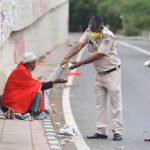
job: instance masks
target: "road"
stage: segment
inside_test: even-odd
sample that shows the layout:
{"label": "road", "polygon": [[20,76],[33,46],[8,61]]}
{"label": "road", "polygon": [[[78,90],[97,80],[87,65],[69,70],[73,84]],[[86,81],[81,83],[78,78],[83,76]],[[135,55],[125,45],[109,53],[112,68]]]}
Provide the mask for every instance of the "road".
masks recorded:
{"label": "road", "polygon": [[[150,69],[144,67],[144,62],[149,59],[148,54],[142,53],[133,48],[119,44],[118,45],[118,52],[122,61],[121,69],[122,71],[122,85],[123,107],[123,117],[125,133],[124,132],[123,140],[117,142],[112,140],[111,126],[109,126],[109,138],[106,140],[90,140],[86,139],[87,134],[88,135],[94,134],[96,130],[95,122],[96,116],[95,107],[94,84],[93,85],[94,79],[94,69],[92,64],[84,66],[76,70],[81,73],[81,76],[76,78],[72,79],[72,87],[69,92],[69,102],[71,107],[72,117],[65,119],[69,122],[72,122],[72,119],[79,129],[82,135],[83,139],[77,141],[75,137],[75,143],[78,149],[85,150],[114,150],[118,149],[131,150],[149,150],[149,143],[143,141],[144,137],[150,135],[150,116],[149,118],[150,110]],[[138,39],[120,38],[121,41],[126,42],[146,50],[150,50],[150,42]],[[81,57],[85,57],[89,54],[85,51]],[[109,111],[109,121],[111,125],[111,116]]]}

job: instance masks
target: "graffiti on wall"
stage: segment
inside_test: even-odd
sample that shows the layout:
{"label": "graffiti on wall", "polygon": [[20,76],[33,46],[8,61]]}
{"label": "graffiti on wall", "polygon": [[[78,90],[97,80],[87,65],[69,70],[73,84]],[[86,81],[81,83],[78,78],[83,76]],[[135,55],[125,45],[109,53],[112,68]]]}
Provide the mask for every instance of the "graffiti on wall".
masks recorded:
{"label": "graffiti on wall", "polygon": [[37,13],[38,9],[37,11],[38,2],[39,1],[35,0],[32,2],[32,12],[34,17],[36,17]]}
{"label": "graffiti on wall", "polygon": [[[47,11],[48,10],[48,6],[47,3],[42,0],[34,0],[32,3],[32,12],[34,17],[37,17],[39,12],[42,13],[41,12],[43,13]],[[39,11],[39,10],[40,10],[41,11]]]}
{"label": "graffiti on wall", "polygon": [[24,40],[21,35],[17,35],[19,36],[16,36],[13,38],[14,42],[14,46],[15,44],[14,49],[14,63],[19,63],[22,55],[25,51],[25,47]]}
{"label": "graffiti on wall", "polygon": [[5,34],[11,30],[13,26],[14,21],[13,20],[12,14],[12,10],[15,9],[16,4],[16,0],[7,0],[9,1],[4,1],[0,3],[1,4],[0,13],[0,42],[4,42],[5,40],[5,36],[6,36]]}
{"label": "graffiti on wall", "polygon": [[31,1],[23,0],[4,0],[0,1],[0,48],[6,39],[7,41],[7,39],[12,31],[15,31],[23,29],[23,28],[28,26],[34,22],[35,20],[41,16],[50,9],[51,3],[49,0],[29,0]]}
{"label": "graffiti on wall", "polygon": [[12,25],[12,21],[10,17],[6,12],[2,11],[0,13],[0,42],[4,42],[5,38],[5,31],[9,29],[11,29]]}
{"label": "graffiti on wall", "polygon": [[40,0],[40,7],[42,12],[46,12],[48,9],[48,7],[46,3],[42,0]]}

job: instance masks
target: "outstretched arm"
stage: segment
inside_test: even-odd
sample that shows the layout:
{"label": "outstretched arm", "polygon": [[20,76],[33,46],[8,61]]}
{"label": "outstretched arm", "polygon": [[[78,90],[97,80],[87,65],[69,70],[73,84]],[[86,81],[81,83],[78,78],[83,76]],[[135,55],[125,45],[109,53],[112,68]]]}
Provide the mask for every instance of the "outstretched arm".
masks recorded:
{"label": "outstretched arm", "polygon": [[72,67],[70,68],[73,69],[79,67],[83,65],[91,63],[97,60],[102,58],[104,55],[104,54],[99,53],[95,53],[86,58],[80,61],[76,62],[74,62]]}
{"label": "outstretched arm", "polygon": [[70,51],[66,54],[61,63],[61,65],[68,63],[69,59],[78,53],[85,45],[85,43],[78,42]]}
{"label": "outstretched arm", "polygon": [[66,83],[68,81],[63,79],[57,78],[59,79],[55,79],[55,80],[42,83],[41,91],[42,90],[43,91],[48,89],[53,88],[53,84],[62,83]]}

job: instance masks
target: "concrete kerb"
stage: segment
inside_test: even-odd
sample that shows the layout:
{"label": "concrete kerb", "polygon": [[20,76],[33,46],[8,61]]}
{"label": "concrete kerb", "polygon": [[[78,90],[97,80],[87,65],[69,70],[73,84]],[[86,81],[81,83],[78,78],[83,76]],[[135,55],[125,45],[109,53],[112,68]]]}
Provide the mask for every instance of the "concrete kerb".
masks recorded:
{"label": "concrete kerb", "polygon": [[[43,120],[44,129],[45,131],[47,140],[49,144],[51,150],[62,150],[61,146],[57,138],[57,136],[54,130],[54,128],[52,122],[51,116],[47,117],[49,118]],[[46,90],[45,93],[45,106],[47,110],[48,108],[49,112],[51,112],[51,109],[49,101],[49,97],[51,93],[51,90]],[[51,77],[50,75],[48,81],[52,78]]]}

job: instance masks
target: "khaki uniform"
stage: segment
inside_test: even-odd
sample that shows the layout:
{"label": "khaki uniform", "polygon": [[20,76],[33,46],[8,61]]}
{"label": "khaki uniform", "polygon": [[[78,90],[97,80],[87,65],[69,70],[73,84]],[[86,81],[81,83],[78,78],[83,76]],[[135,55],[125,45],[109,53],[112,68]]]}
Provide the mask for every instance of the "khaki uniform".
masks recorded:
{"label": "khaki uniform", "polygon": [[[100,38],[93,40],[90,36],[91,31],[88,28],[80,39],[79,42],[85,43],[88,44],[88,49],[90,53],[94,53],[96,52],[100,53],[105,54],[103,57],[93,63],[96,70],[95,85],[96,100],[97,120],[97,128],[99,133],[102,134],[107,134],[107,111],[108,96],[110,99],[111,108],[112,116],[112,130],[114,133],[118,133],[123,134],[122,117],[122,106],[121,85],[121,71],[120,67],[119,67],[121,63],[117,53],[117,49],[115,41],[115,38],[112,32],[105,27],[104,28],[101,34]],[[108,71],[114,68],[115,68],[114,71],[107,73],[104,71]]]}

